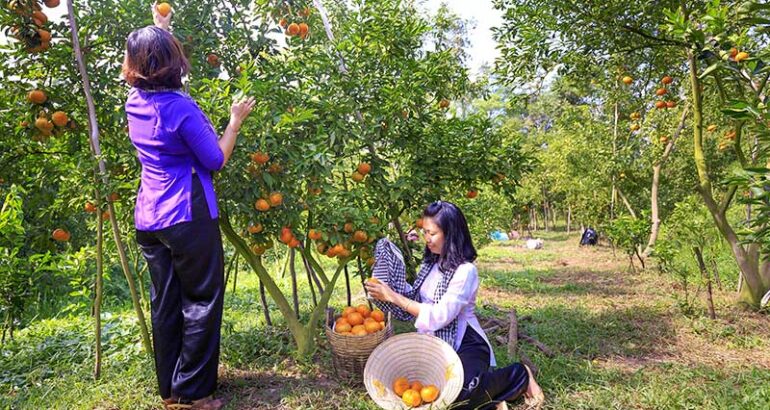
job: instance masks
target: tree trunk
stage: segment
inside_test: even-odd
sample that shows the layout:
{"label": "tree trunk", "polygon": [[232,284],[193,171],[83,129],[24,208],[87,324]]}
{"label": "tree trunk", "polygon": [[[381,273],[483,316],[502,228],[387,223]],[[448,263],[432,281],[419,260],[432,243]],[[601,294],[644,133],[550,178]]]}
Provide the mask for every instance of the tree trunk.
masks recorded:
{"label": "tree trunk", "polygon": [[700,247],[695,246],[693,250],[695,254],[703,280],[706,282],[707,290],[707,302],[709,313],[710,318],[715,321],[716,317],[713,301],[712,285],[711,280],[705,265]]}
{"label": "tree trunk", "polygon": [[297,284],[297,278],[295,266],[295,249],[291,248],[289,252],[289,265],[291,280],[292,295],[293,301],[294,311],[298,319],[300,317],[299,306],[299,300]]}
{"label": "tree trunk", "polygon": [[[94,379],[98,380],[101,374],[102,354],[102,349],[101,338],[102,334],[101,323],[101,311],[103,296],[103,225],[103,221],[100,212],[96,212],[97,228],[96,259],[96,267],[95,290],[94,306],[93,310],[95,325],[95,361],[93,374]],[[97,205],[97,209],[101,209],[99,197],[101,198],[98,190],[96,191]]]}
{"label": "tree trunk", "polygon": [[270,317],[269,308],[266,297],[265,287],[263,282],[259,279],[259,286],[260,298],[266,325],[272,326],[272,322]]}
{"label": "tree trunk", "polygon": [[571,232],[571,223],[572,213],[572,209],[571,205],[568,205],[567,220],[566,219],[567,227],[567,234],[570,234]]}

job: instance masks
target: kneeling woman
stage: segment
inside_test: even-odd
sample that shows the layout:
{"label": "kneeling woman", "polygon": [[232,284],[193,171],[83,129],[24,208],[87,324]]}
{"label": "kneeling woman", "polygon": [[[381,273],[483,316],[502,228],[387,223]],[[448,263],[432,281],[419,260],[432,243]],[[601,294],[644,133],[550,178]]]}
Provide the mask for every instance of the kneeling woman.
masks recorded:
{"label": "kneeling woman", "polygon": [[504,368],[490,370],[495,361],[491,346],[474,312],[479,280],[476,267],[473,263],[477,256],[465,217],[458,207],[448,202],[438,201],[428,205],[423,214],[423,225],[426,247],[422,265],[413,285],[406,283],[404,265],[399,251],[387,239],[379,240],[376,250],[376,262],[374,276],[382,280],[378,283],[367,282],[366,287],[369,294],[380,308],[391,312],[396,317],[403,320],[415,319],[415,326],[420,333],[434,334],[453,346],[462,362],[464,370],[464,386],[456,402],[460,404],[462,409],[478,409],[507,408],[506,403],[523,395],[529,404],[540,404],[544,399],[542,391],[528,368],[518,362]]}

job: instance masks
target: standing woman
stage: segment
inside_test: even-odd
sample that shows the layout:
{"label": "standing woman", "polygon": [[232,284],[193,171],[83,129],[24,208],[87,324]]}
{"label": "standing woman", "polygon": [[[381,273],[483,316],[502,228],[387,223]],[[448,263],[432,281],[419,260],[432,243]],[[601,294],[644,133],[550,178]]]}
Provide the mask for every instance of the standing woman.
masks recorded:
{"label": "standing woman", "polygon": [[160,394],[167,409],[220,409],[225,403],[212,397],[217,381],[224,288],[223,248],[218,223],[217,201],[212,182],[212,172],[221,169],[231,156],[240,126],[253,108],[254,100],[250,98],[232,103],[229,125],[219,139],[211,123],[192,98],[182,92],[182,77],[188,73],[190,67],[180,43],[168,32],[171,15],[161,16],[153,5],[154,25],[138,29],[128,35],[122,72],[125,79],[132,87],[125,105],[130,139],[137,150],[142,170],[135,211],[136,238],[149,267],[152,280],[151,295],[154,356]]}
{"label": "standing woman", "polygon": [[423,263],[413,285],[406,284],[404,264],[393,244],[384,239],[377,243],[374,276],[382,281],[378,283],[366,282],[366,288],[369,294],[383,310],[391,311],[398,318],[404,320],[415,318],[415,326],[420,333],[434,334],[453,346],[461,360],[464,371],[464,383],[462,391],[456,401],[462,409],[507,409],[506,402],[514,400],[523,395],[529,404],[536,405],[543,403],[544,397],[529,368],[519,363],[491,371],[489,366],[495,366],[495,360],[491,346],[474,312],[479,280],[476,267],[473,263],[477,256],[465,217],[458,207],[448,202],[438,201],[429,205],[423,212],[423,228],[426,244]]}

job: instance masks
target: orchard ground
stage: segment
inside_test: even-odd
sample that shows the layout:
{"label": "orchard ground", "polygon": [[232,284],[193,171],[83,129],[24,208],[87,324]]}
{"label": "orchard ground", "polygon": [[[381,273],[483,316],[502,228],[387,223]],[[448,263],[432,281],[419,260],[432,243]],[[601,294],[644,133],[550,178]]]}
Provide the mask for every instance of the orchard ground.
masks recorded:
{"label": "orchard ground", "polygon": [[[479,262],[482,284],[476,309],[482,318],[497,315],[503,320],[511,308],[531,317],[519,326],[557,352],[549,359],[526,342],[519,346],[540,368],[539,380],[548,398],[547,408],[602,409],[753,409],[770,408],[770,331],[765,314],[736,311],[732,304],[736,278],[724,277],[723,291],[716,290],[717,321],[711,321],[706,316],[703,291],[685,314],[680,304],[681,292],[668,276],[659,275],[654,269],[631,274],[626,261],[606,247],[578,248],[578,236],[560,232],[543,234],[545,250],[528,251],[515,242],[495,243],[481,249]],[[93,409],[158,409],[152,361],[143,355],[131,307],[112,307],[105,313],[104,345],[106,350],[102,380],[94,382],[91,376],[93,325],[87,314],[71,316],[57,315],[33,323],[4,348],[0,363],[0,408]],[[334,376],[327,344],[321,334],[317,355],[306,364],[292,360],[292,338],[282,327],[280,314],[273,310],[274,327],[264,326],[255,275],[244,267],[239,273],[235,292],[232,275],[226,295],[219,391],[229,402],[227,409],[376,409],[363,388],[340,384]],[[332,305],[339,308],[345,304],[344,280],[340,281]],[[365,300],[357,277],[353,279],[354,303]],[[505,347],[495,342],[499,364],[508,364]],[[309,304],[309,289],[304,288],[300,300]],[[409,331],[409,324],[398,324],[399,331]],[[281,286],[290,288],[288,274]],[[506,334],[499,330],[492,339]]]}

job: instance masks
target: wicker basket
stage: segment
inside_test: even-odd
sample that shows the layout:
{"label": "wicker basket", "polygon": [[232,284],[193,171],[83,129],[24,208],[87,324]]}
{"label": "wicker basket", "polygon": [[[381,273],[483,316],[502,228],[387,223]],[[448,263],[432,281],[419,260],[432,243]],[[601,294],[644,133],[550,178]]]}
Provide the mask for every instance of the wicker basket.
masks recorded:
{"label": "wicker basket", "polygon": [[425,385],[436,385],[440,390],[439,397],[432,403],[416,407],[416,409],[442,409],[451,405],[457,398],[463,388],[464,372],[460,358],[451,346],[439,338],[425,334],[405,333],[393,337],[384,342],[372,352],[364,371],[364,383],[371,398],[381,407],[388,410],[405,410],[410,408],[392,391],[392,383],[399,377],[405,377],[409,380],[419,380]]}
{"label": "wicker basket", "polygon": [[372,351],[385,340],[394,335],[390,312],[386,313],[385,328],[378,332],[361,336],[348,336],[335,333],[333,327],[336,321],[341,315],[335,313],[334,309],[327,309],[327,314],[325,330],[327,338],[331,347],[332,361],[336,376],[340,379],[352,384],[361,384],[366,363]]}

